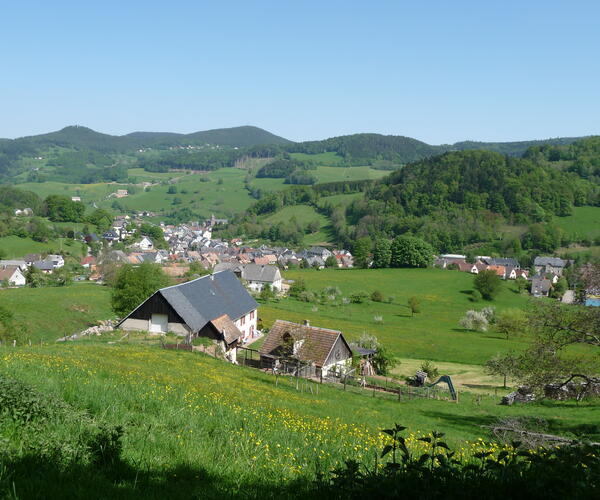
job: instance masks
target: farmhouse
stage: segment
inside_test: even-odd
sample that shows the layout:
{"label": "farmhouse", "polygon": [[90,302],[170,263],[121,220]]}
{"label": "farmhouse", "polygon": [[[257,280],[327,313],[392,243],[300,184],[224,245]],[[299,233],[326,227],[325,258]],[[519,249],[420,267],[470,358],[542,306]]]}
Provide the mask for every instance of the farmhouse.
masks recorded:
{"label": "farmhouse", "polygon": [[312,369],[312,376],[326,376],[332,372],[342,372],[351,364],[352,350],[340,331],[310,326],[306,321],[304,325],[282,320],[276,320],[259,351],[261,358],[261,366],[275,368],[280,360],[292,360],[309,365]]}
{"label": "farmhouse", "polygon": [[282,284],[282,277],[278,267],[271,265],[266,265],[246,264],[248,265],[241,266],[240,277],[246,281],[250,290],[257,291],[261,291],[266,284],[270,285],[272,289],[277,291],[281,290]]}
{"label": "farmhouse", "polygon": [[0,266],[0,282],[7,282],[11,286],[24,286],[26,283],[26,279],[19,266],[11,265],[13,266]]}
{"label": "farmhouse", "polygon": [[560,258],[539,256],[534,259],[534,267],[537,274],[548,273],[552,273],[559,276],[562,276],[563,271],[568,262]]}
{"label": "farmhouse", "polygon": [[257,304],[232,272],[228,270],[202,277],[192,281],[158,290],[116,325],[124,330],[139,330],[160,333],[172,332],[185,337],[188,342],[197,337],[206,337],[221,345],[224,351],[229,354],[231,360],[235,362],[235,345],[256,335],[257,311]]}

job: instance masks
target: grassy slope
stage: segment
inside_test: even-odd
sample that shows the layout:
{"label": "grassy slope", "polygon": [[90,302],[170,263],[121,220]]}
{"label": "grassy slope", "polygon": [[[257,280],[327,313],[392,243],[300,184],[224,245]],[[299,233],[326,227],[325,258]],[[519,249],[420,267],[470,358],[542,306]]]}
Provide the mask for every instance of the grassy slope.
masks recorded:
{"label": "grassy slope", "polygon": [[285,207],[267,218],[266,221],[272,224],[289,221],[294,216],[300,224],[306,224],[314,220],[318,220],[320,224],[320,230],[314,233],[305,235],[303,241],[304,245],[329,244],[329,235],[328,231],[329,219],[325,216],[317,212],[313,207],[306,205],[298,205]]}
{"label": "grassy slope", "polygon": [[94,184],[72,184],[50,181],[41,183],[31,183],[31,182],[19,184],[18,188],[34,192],[43,199],[52,194],[69,196],[81,196],[83,204],[102,200],[111,193],[122,187],[116,184],[100,183]]}
{"label": "grassy slope", "polygon": [[583,206],[585,207],[574,207],[573,215],[565,217],[554,217],[555,224],[562,228],[566,233],[580,238],[584,237],[593,238],[600,236],[600,207]]}
{"label": "grassy slope", "polygon": [[56,253],[64,252],[78,255],[82,255],[81,243],[70,239],[59,238],[55,240],[51,240],[44,243],[35,241],[30,238],[22,238],[13,235],[13,236],[0,237],[0,247],[6,254],[6,258],[11,259],[21,258],[28,253]]}
{"label": "grassy slope", "polygon": [[[317,291],[327,286],[338,286],[345,297],[362,290],[370,294],[374,290],[379,290],[386,296],[395,296],[394,303],[376,303],[367,299],[363,304],[351,304],[344,306],[316,305],[287,299],[263,305],[260,310],[260,315],[268,326],[277,318],[299,321],[309,319],[315,325],[342,330],[351,339],[356,339],[365,331],[374,334],[399,357],[436,360],[472,364],[482,364],[496,353],[525,347],[524,339],[507,341],[495,332],[480,333],[468,332],[459,327],[458,322],[468,309],[480,309],[487,305],[494,305],[498,311],[511,307],[525,307],[527,302],[525,297],[514,292],[510,282],[504,283],[500,295],[492,302],[471,303],[468,292],[472,289],[473,276],[465,273],[432,269],[388,269],[384,270],[353,270],[291,271],[284,273],[287,279],[304,278],[309,289]],[[417,296],[422,302],[421,313],[412,318],[405,304],[410,296]],[[373,318],[377,315],[383,316],[383,324],[376,324]]]}
{"label": "grassy slope", "polygon": [[90,283],[75,283],[66,287],[61,287],[6,289],[0,289],[0,303],[13,312],[17,321],[25,325],[26,330],[23,335],[22,342],[52,341],[60,337],[78,332],[100,320],[113,318],[109,300],[109,288]]}
{"label": "grassy slope", "polygon": [[299,390],[282,377],[276,387],[274,377],[251,369],[229,365],[201,354],[167,351],[154,347],[77,342],[59,345],[0,349],[0,371],[27,381],[45,392],[59,395],[75,406],[89,411],[125,428],[124,457],[131,464],[140,464],[158,473],[186,465],[220,476],[238,477],[241,483],[263,477],[281,479],[314,474],[316,461],[326,468],[349,456],[371,459],[382,444],[378,430],[395,422],[408,426],[411,431],[427,432],[434,429],[446,432],[451,445],[471,449],[464,441],[487,435],[481,426],[492,423],[498,417],[526,415],[548,419],[550,432],[574,432],[586,425],[593,438],[600,436],[597,420],[598,402],[584,403],[578,408],[575,404],[555,403],[507,407],[497,406],[497,399],[484,397],[478,405],[470,394],[462,394],[458,404],[447,401],[413,399],[400,402],[382,395],[362,395],[322,385],[317,396],[314,384],[312,392]]}
{"label": "grassy slope", "polygon": [[[169,186],[165,185],[154,186],[148,191],[141,191],[119,200],[120,204],[127,209],[142,210],[148,210],[160,213],[167,213],[175,209],[188,208],[203,217],[209,217],[213,213],[218,216],[229,216],[234,212],[245,210],[255,201],[250,196],[243,183],[246,172],[239,169],[227,168],[205,174],[194,174],[188,175],[181,173],[176,184],[178,190],[177,194],[167,194]],[[109,207],[113,201],[109,200],[103,202],[100,206]],[[172,205],[175,198],[181,199],[182,203],[177,205]],[[202,182],[201,178],[209,178],[210,182]],[[217,183],[223,178],[222,184]]]}

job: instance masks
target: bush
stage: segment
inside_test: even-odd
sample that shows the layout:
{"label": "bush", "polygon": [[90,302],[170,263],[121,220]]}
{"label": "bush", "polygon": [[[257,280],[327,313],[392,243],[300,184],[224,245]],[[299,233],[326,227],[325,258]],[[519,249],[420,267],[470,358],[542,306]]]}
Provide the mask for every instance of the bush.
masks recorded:
{"label": "bush", "polygon": [[480,302],[483,298],[482,294],[477,290],[474,290],[471,295],[470,300],[473,302]]}
{"label": "bush", "polygon": [[477,274],[474,279],[474,288],[479,291],[484,299],[491,300],[497,295],[501,287],[501,278],[497,275],[495,271],[490,270],[488,271],[482,271]]}
{"label": "bush", "polygon": [[431,362],[427,360],[421,364],[419,369],[424,372],[427,373],[429,379],[436,379],[439,375],[439,371],[437,367]]}
{"label": "bush", "polygon": [[350,299],[352,303],[356,303],[358,304],[363,303],[367,296],[367,294],[363,292],[359,292],[350,296]]}
{"label": "bush", "polygon": [[488,331],[489,322],[485,314],[482,311],[468,310],[465,315],[459,322],[460,326],[468,330],[482,332]]}
{"label": "bush", "polygon": [[370,297],[373,302],[382,302],[384,301],[384,297],[381,291],[377,290],[376,290],[372,292]]}

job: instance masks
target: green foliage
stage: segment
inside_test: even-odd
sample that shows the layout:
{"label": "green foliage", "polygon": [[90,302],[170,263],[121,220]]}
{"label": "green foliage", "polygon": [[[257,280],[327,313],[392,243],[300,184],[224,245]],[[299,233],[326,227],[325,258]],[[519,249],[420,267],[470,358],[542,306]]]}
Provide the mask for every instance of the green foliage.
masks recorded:
{"label": "green foliage", "polygon": [[23,190],[12,186],[0,186],[0,213],[4,211],[11,211],[15,209],[31,208],[34,213],[38,213],[41,206],[41,201],[38,195],[30,191]]}
{"label": "green foliage", "polygon": [[478,272],[474,279],[474,288],[481,293],[482,297],[487,300],[493,300],[500,290],[502,279],[492,270],[486,270]]}
{"label": "green foliage", "polygon": [[429,244],[418,238],[410,236],[399,236],[391,243],[391,258],[390,263],[391,267],[426,267],[430,266],[433,260],[433,249]]}
{"label": "green foliage", "polygon": [[95,225],[100,233],[104,232],[110,228],[113,221],[113,217],[111,213],[103,209],[96,209],[86,218],[88,223]]}
{"label": "green foliage", "polygon": [[428,374],[427,375],[431,382],[438,378],[439,374],[439,370],[431,361],[427,360],[420,365],[419,369],[424,372]]}
{"label": "green foliage", "polygon": [[275,298],[275,294],[270,284],[266,283],[263,286],[259,295],[261,301],[266,302],[268,302],[274,298]]}
{"label": "green foliage", "polygon": [[527,329],[527,323],[526,316],[522,310],[511,308],[503,311],[499,314],[496,320],[495,325],[496,330],[501,333],[504,334],[507,340],[511,337],[517,335],[523,335]]}
{"label": "green foliage", "polygon": [[333,256],[329,256],[325,261],[325,266],[328,268],[336,268],[338,267],[338,263],[337,259]]}
{"label": "green foliage", "polygon": [[373,250],[373,268],[385,268],[390,267],[391,259],[392,256],[391,243],[388,239],[382,238],[378,238],[375,242]]}
{"label": "green foliage", "polygon": [[421,301],[417,298],[419,297],[412,296],[407,299],[407,304],[411,312],[411,316],[415,317],[414,316],[414,315],[421,312]]}
{"label": "green foliage", "polygon": [[169,279],[159,266],[148,263],[144,263],[137,267],[126,265],[122,266],[118,272],[112,292],[111,303],[114,311],[118,316],[123,316],[129,313],[159,289],[169,285]]}
{"label": "green foliage", "polygon": [[372,292],[370,297],[373,302],[382,302],[384,301],[384,297],[381,291],[377,290],[376,290]]}
{"label": "green foliage", "polygon": [[306,285],[305,280],[301,279],[303,278],[299,278],[295,280],[294,280],[289,289],[289,296],[297,298],[301,293],[306,291]]}
{"label": "green foliage", "polygon": [[[16,320],[12,311],[3,305],[0,305],[0,342],[8,342],[19,338],[25,328]],[[0,410],[3,407],[0,403]],[[1,394],[0,396],[0,401],[1,403]]]}
{"label": "green foliage", "polygon": [[80,202],[74,202],[69,197],[61,195],[49,195],[44,201],[44,205],[43,210],[45,215],[53,222],[82,222],[85,210],[85,206]]}
{"label": "green foliage", "polygon": [[372,241],[369,237],[364,237],[357,240],[354,246],[353,257],[354,255],[354,262],[357,267],[364,268],[368,268],[370,260],[370,254],[372,245]]}

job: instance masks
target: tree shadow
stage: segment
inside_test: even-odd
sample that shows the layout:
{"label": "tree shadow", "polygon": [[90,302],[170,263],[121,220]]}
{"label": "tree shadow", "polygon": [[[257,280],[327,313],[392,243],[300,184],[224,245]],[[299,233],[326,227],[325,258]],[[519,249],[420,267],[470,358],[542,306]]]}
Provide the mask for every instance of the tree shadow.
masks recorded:
{"label": "tree shadow", "polygon": [[278,478],[264,479],[260,481],[250,481],[224,473],[218,476],[208,472],[203,468],[181,464],[158,472],[137,469],[119,459],[109,467],[99,467],[95,465],[71,464],[67,466],[61,466],[59,461],[51,458],[34,455],[27,455],[18,459],[0,461],[6,473],[0,476],[0,496],[33,499],[152,499],[181,499],[200,498],[204,499],[263,498],[300,498],[318,494],[318,484],[305,479],[292,481],[287,484]]}
{"label": "tree shadow", "polygon": [[474,291],[475,290],[462,290],[458,293],[460,293],[468,295],[473,295]]}

